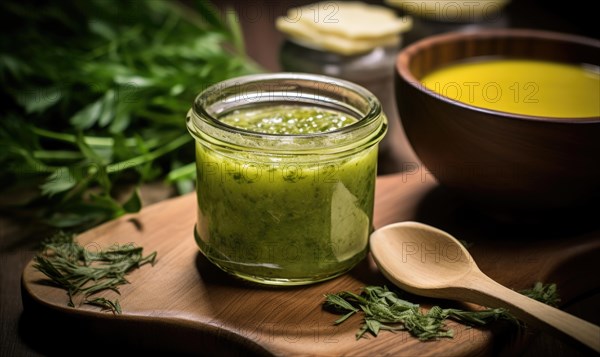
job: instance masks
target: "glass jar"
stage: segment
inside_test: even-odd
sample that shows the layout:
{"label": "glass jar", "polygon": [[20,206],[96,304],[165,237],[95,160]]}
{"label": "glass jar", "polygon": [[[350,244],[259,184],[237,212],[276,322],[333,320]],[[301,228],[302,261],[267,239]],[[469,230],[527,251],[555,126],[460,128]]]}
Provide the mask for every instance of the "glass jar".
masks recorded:
{"label": "glass jar", "polygon": [[[378,144],[387,130],[387,121],[378,100],[364,88],[349,82],[324,76],[292,73],[243,76],[218,83],[199,94],[187,116],[187,126],[196,143],[198,217],[195,229],[195,237],[200,250],[210,261],[231,274],[255,282],[278,285],[299,285],[321,281],[343,274],[365,257],[372,225]],[[312,134],[264,134],[223,124],[220,119],[234,112],[248,109],[259,111],[281,105],[303,108],[320,108],[336,111],[355,118],[357,122],[337,130]]]}
{"label": "glass jar", "polygon": [[408,163],[417,163],[418,159],[407,141],[397,110],[394,84],[395,72],[395,62],[398,51],[404,40],[404,33],[399,41],[395,46],[377,47],[370,51],[354,55],[343,55],[320,49],[293,39],[285,39],[280,49],[279,56],[281,67],[286,71],[319,74],[335,77],[353,82],[372,92],[380,101],[384,112],[388,120],[388,133],[379,144],[379,174],[393,173],[405,169]]}
{"label": "glass jar", "polygon": [[[308,44],[302,43],[292,39],[286,39],[281,46],[279,54],[280,65],[284,71],[320,74],[335,77],[353,82],[369,90],[379,99],[390,126],[396,131],[396,126],[399,127],[399,123],[394,92],[394,75],[395,61],[401,42],[394,46],[382,47],[377,47],[370,51],[354,55],[343,55],[312,47]],[[389,135],[380,143],[380,151],[384,152],[390,149],[390,141],[393,137]]]}

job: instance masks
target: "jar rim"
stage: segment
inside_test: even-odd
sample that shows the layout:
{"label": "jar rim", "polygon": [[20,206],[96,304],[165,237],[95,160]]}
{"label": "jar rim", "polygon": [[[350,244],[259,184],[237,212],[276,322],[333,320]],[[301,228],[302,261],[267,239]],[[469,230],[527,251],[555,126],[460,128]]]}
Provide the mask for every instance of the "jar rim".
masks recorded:
{"label": "jar rim", "polygon": [[[321,141],[329,147],[334,142],[343,145],[349,138],[358,139],[356,133],[363,132],[360,137],[373,136],[383,124],[383,134],[376,138],[378,142],[385,132],[386,122],[380,102],[371,92],[359,85],[345,80],[322,75],[288,72],[255,74],[232,78],[210,86],[197,95],[187,117],[189,131],[197,139],[206,139],[207,135],[218,141],[233,141],[239,145],[240,138],[246,139],[241,146],[262,147],[262,145],[251,145],[255,143],[276,142],[280,144],[292,143],[298,148],[305,142]],[[283,134],[263,133],[227,125],[218,118],[219,114],[238,108],[264,105],[269,102],[282,104],[319,106],[347,112],[355,117],[357,121],[347,126],[327,132],[300,134]]]}

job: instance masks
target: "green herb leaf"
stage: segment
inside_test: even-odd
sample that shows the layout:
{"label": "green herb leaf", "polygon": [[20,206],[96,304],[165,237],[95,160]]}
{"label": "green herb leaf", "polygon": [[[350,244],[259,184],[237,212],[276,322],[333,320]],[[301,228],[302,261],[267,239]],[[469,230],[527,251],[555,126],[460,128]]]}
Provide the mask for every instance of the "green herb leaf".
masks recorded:
{"label": "green herb leaf", "polygon": [[45,183],[40,186],[43,195],[53,196],[54,195],[71,189],[76,185],[76,181],[67,168],[63,167],[52,172],[46,179]]}
{"label": "green herb leaf", "polygon": [[135,189],[130,197],[123,205],[123,209],[128,213],[132,213],[139,212],[142,206],[142,203],[139,194],[139,190]]}
{"label": "green herb leaf", "polygon": [[344,299],[342,296],[334,294],[327,294],[325,295],[326,299],[326,304],[335,309],[340,311],[344,311],[348,310],[352,312],[355,312],[360,311],[351,304],[351,303]]}
{"label": "green herb leaf", "polygon": [[61,94],[60,89],[56,87],[40,87],[24,90],[16,96],[16,101],[25,108],[27,114],[44,112],[46,110],[59,102]]}
{"label": "green herb leaf", "polygon": [[70,119],[70,123],[76,128],[81,129],[87,129],[93,126],[98,120],[102,112],[103,104],[103,99],[99,99],[94,102],[86,106],[79,111]]}

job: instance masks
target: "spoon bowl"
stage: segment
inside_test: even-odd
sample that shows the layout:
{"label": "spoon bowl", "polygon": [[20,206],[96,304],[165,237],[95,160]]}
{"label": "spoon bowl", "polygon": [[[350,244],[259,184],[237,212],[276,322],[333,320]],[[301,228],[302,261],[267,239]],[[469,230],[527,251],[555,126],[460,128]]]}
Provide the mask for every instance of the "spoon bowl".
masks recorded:
{"label": "spoon bowl", "polygon": [[[438,290],[452,287],[461,279],[477,268],[466,248],[455,238],[442,230],[416,222],[403,222],[387,226],[374,232],[371,237],[371,249],[381,270],[387,278],[409,292],[430,297],[439,297]],[[390,271],[394,271],[393,276],[385,275]],[[400,268],[400,265],[410,267],[410,269]]]}
{"label": "spoon bowl", "polygon": [[565,312],[529,298],[499,284],[481,272],[467,250],[458,240],[442,230],[417,222],[402,222],[385,226],[373,232],[370,238],[370,247],[373,258],[383,275],[396,285],[409,292],[418,295],[471,302],[490,307],[504,307],[521,320],[553,333],[581,343],[600,353],[600,327]]}

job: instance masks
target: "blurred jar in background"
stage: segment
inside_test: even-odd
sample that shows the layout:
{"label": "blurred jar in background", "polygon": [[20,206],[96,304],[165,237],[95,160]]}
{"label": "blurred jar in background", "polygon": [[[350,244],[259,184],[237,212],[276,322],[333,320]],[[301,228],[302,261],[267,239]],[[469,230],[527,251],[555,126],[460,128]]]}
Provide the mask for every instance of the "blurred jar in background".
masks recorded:
{"label": "blurred jar in background", "polygon": [[395,59],[402,42],[402,34],[410,29],[412,22],[410,17],[398,17],[393,9],[355,2],[338,2],[326,1],[288,10],[287,16],[277,18],[276,27],[287,36],[280,49],[279,57],[281,66],[284,71],[322,74],[347,80],[359,84],[373,93],[380,101],[389,123],[389,132],[380,144],[380,156],[391,156],[390,150],[395,150],[395,168],[380,167],[379,173],[398,171],[402,161],[413,161],[414,155],[407,142],[401,128],[397,112],[394,93],[394,77]]}
{"label": "blurred jar in background", "polygon": [[[385,47],[378,47],[369,52],[364,54],[348,56],[320,50],[289,39],[283,43],[280,53],[280,60],[283,70],[291,72],[301,72],[322,74],[347,80],[358,84],[368,89],[379,99],[390,122],[398,120],[394,101],[393,76],[394,62],[399,46]],[[383,139],[385,143],[380,144],[380,149],[386,150],[387,145],[387,139]]]}
{"label": "blurred jar in background", "polygon": [[490,28],[504,28],[509,27],[509,18],[506,13],[505,6],[511,1],[507,0],[465,0],[461,1],[451,0],[384,0],[387,5],[399,9],[399,13],[413,16],[413,28],[404,36],[403,46],[406,46],[420,39],[433,35],[447,32],[462,31],[475,31]]}

